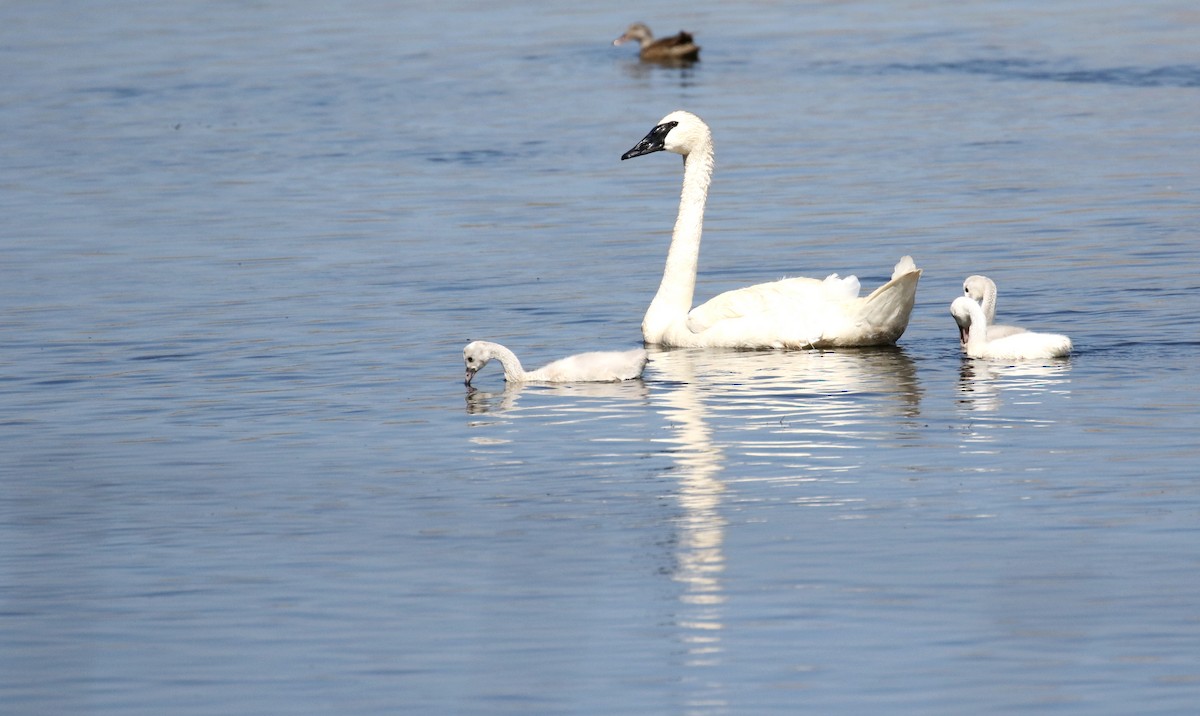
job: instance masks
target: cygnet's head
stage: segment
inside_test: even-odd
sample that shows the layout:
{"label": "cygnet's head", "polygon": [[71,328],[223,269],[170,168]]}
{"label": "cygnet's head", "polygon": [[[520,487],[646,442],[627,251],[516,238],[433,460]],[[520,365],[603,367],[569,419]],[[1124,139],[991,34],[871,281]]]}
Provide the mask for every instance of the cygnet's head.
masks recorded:
{"label": "cygnet's head", "polygon": [[978,302],[982,303],[989,289],[994,293],[995,291],[995,283],[989,278],[982,275],[973,275],[966,278],[963,285],[964,294]]}
{"label": "cygnet's head", "polygon": [[967,296],[957,297],[952,303],[949,311],[959,328],[960,342],[964,344],[968,342],[972,325],[976,314],[982,319],[982,310],[976,302]]}
{"label": "cygnet's head", "polygon": [[631,149],[621,156],[623,160],[664,150],[686,156],[696,147],[704,143],[711,143],[711,133],[708,126],[697,116],[687,111],[677,110],[667,115],[641,140]]}
{"label": "cygnet's head", "polygon": [[485,341],[472,341],[463,349],[463,356],[465,367],[465,385],[469,386],[475,374],[491,360],[496,357],[495,350],[495,344]]}

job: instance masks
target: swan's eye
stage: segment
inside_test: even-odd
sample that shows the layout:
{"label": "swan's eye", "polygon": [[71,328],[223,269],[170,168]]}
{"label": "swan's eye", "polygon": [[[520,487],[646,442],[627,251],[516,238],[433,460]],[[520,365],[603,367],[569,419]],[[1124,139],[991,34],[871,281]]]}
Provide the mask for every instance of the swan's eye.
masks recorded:
{"label": "swan's eye", "polygon": [[964,294],[969,295],[970,292],[968,287],[965,285],[964,284],[963,291],[964,289]]}
{"label": "swan's eye", "polygon": [[475,361],[474,357],[468,357],[467,360],[468,363],[472,363]]}

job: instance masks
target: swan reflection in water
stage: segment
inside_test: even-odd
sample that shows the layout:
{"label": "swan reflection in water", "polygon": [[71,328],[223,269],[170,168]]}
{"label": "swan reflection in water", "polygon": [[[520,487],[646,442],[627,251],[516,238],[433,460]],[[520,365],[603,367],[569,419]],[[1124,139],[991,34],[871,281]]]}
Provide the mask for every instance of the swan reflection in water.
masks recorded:
{"label": "swan reflection in water", "polygon": [[[679,598],[680,607],[674,618],[688,667],[714,666],[721,663],[722,606],[726,602],[720,577],[726,564],[723,550],[726,522],[719,512],[725,486],[718,476],[724,468],[724,453],[714,439],[701,396],[704,391],[697,379],[696,358],[703,351],[680,350],[651,353],[655,374],[669,379],[668,388],[654,393],[652,401],[669,425],[672,435],[654,440],[664,446],[674,463],[671,472],[678,485],[677,497],[681,513],[676,522],[677,530],[671,578],[683,586]],[[691,694],[695,700],[711,700],[712,694]]]}
{"label": "swan reflection in water", "polygon": [[589,382],[554,384],[508,384],[500,391],[486,391],[469,385],[466,394],[466,411],[472,415],[493,414],[500,415],[519,409],[519,399],[526,389],[534,394],[557,397],[569,401],[573,399],[583,399],[595,404],[601,411],[605,405],[619,405],[623,403],[645,404],[650,391],[641,378],[618,382]]}
{"label": "swan reflection in water", "polygon": [[1003,404],[1001,399],[1002,393],[1024,402],[1038,402],[1038,395],[1048,393],[1069,393],[1069,379],[1070,363],[1066,361],[1042,363],[1010,363],[964,358],[960,370],[957,404],[967,410],[990,412],[999,409]]}
{"label": "swan reflection in water", "polygon": [[990,443],[996,439],[995,428],[1010,426],[1014,423],[1031,424],[1046,422],[1045,418],[1021,418],[1011,410],[1000,412],[1007,402],[1013,405],[1033,405],[1043,403],[1050,395],[1070,395],[1070,363],[1066,361],[1042,363],[1005,363],[964,357],[960,370],[956,402],[960,410],[972,415],[972,421],[963,430],[964,447],[972,447],[977,453],[980,444]]}
{"label": "swan reflection in water", "polygon": [[[907,432],[916,433],[922,395],[914,363],[901,348],[885,348],[836,351],[742,351],[715,349],[652,349],[644,383],[511,387],[501,393],[471,392],[467,397],[468,413],[495,413],[498,420],[520,415],[519,398],[525,389],[562,396],[601,397],[603,410],[613,411],[622,400],[652,406],[666,423],[662,436],[647,435],[651,448],[672,461],[665,475],[675,482],[679,510],[667,573],[681,587],[673,619],[686,667],[704,669],[722,663],[726,588],[722,579],[726,565],[725,545],[728,522],[722,511],[729,484],[766,480],[787,487],[786,498],[815,507],[846,509],[854,500],[818,490],[860,467],[855,452],[863,440],[903,441]],[[688,697],[701,712],[722,701],[723,685],[708,677]],[[560,405],[555,416],[568,414]]]}
{"label": "swan reflection in water", "polygon": [[695,349],[652,354],[656,377],[669,379],[681,385],[674,392],[694,392],[707,421],[719,426],[731,458],[742,468],[734,480],[804,481],[826,471],[851,471],[859,467],[857,445],[865,440],[901,441],[917,436],[921,394],[915,364],[901,348],[886,348],[831,351],[776,351],[744,352]]}
{"label": "swan reflection in water", "polygon": [[[721,663],[724,603],[725,539],[728,523],[722,512],[729,484],[758,480],[796,484],[823,481],[807,472],[829,470],[829,462],[847,453],[852,440],[870,439],[880,422],[919,416],[920,393],[914,364],[901,349],[841,351],[769,351],[755,352],[705,349],[651,350],[652,383],[651,402],[670,426],[669,435],[654,441],[664,445],[674,464],[669,471],[678,484],[679,515],[672,578],[682,585],[675,622],[684,650],[686,666],[703,668]],[[695,703],[720,703],[721,684],[706,680],[708,693],[694,693]],[[811,505],[837,505],[837,500],[826,495],[814,500],[789,490],[790,497]]]}

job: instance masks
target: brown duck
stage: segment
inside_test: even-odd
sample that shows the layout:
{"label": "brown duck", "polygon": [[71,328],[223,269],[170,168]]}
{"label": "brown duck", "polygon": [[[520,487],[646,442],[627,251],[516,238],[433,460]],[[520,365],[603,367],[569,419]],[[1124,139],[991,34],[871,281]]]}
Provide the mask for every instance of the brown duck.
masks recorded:
{"label": "brown duck", "polygon": [[695,44],[691,33],[681,32],[676,35],[655,40],[650,29],[644,23],[634,23],[619,37],[613,41],[613,45],[620,45],[628,41],[638,41],[640,45],[639,58],[644,61],[657,62],[687,62],[699,60],[700,47]]}

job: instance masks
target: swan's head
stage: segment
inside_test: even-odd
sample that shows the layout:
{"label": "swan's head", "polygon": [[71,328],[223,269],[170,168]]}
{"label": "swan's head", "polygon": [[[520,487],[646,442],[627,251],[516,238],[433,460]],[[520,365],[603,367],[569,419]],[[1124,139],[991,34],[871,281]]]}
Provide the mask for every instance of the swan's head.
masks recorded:
{"label": "swan's head", "polygon": [[637,41],[640,46],[645,46],[654,39],[649,27],[642,23],[638,22],[630,25],[624,34],[613,41],[613,46],[618,46],[628,41]]}
{"label": "swan's head", "polygon": [[667,115],[641,140],[631,149],[621,156],[623,160],[665,150],[686,156],[696,148],[705,144],[711,144],[711,134],[709,128],[698,116],[682,110],[678,110]]}
{"label": "swan's head", "polygon": [[982,303],[989,292],[994,295],[996,291],[995,283],[988,277],[981,275],[973,275],[966,278],[963,285],[964,295],[973,299],[977,302]]}
{"label": "swan's head", "polygon": [[973,299],[967,296],[960,296],[953,301],[950,308],[950,312],[959,328],[960,342],[964,345],[968,342],[973,324],[978,328],[983,322],[982,308]]}
{"label": "swan's head", "polygon": [[465,367],[465,385],[469,386],[475,374],[491,360],[496,357],[495,344],[485,341],[472,341],[463,349],[463,356]]}

